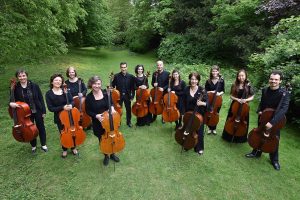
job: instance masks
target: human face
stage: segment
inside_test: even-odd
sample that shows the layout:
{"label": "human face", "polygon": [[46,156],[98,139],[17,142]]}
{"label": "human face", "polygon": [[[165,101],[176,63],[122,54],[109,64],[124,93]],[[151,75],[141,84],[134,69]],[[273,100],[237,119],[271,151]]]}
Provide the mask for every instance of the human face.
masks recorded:
{"label": "human face", "polygon": [[197,86],[199,81],[198,80],[195,76],[192,76],[190,80],[191,85],[192,87]]}
{"label": "human face", "polygon": [[180,79],[179,78],[179,73],[178,72],[174,72],[173,74],[173,78],[176,80]]}
{"label": "human face", "polygon": [[138,71],[137,69],[138,74],[142,74],[143,72],[143,68],[142,67],[138,67]]}
{"label": "human face", "polygon": [[239,83],[244,83],[246,79],[246,75],[245,72],[241,71],[238,75],[238,80],[241,82]]}
{"label": "human face", "polygon": [[159,72],[163,71],[163,66],[164,68],[163,63],[162,61],[161,61],[157,61],[157,69]]}
{"label": "human face", "polygon": [[61,77],[58,77],[54,78],[52,82],[53,88],[60,88],[62,84],[62,80]]}
{"label": "human face", "polygon": [[102,84],[100,80],[96,81],[96,82],[92,84],[92,90],[96,92],[100,91],[101,89]]}
{"label": "human face", "polygon": [[275,90],[279,88],[280,84],[282,81],[280,78],[280,75],[278,74],[271,74],[269,80],[269,85],[272,90]]}
{"label": "human face", "polygon": [[219,75],[219,71],[215,69],[214,70],[213,68],[212,73],[213,78],[217,78]]}
{"label": "human face", "polygon": [[126,64],[122,64],[120,67],[122,73],[125,74],[127,73],[127,65]]}
{"label": "human face", "polygon": [[21,84],[26,84],[27,82],[27,77],[26,73],[22,72],[23,73],[19,73],[18,76],[18,80],[19,80]]}
{"label": "human face", "polygon": [[72,79],[76,77],[76,74],[74,68],[69,68],[69,78]]}

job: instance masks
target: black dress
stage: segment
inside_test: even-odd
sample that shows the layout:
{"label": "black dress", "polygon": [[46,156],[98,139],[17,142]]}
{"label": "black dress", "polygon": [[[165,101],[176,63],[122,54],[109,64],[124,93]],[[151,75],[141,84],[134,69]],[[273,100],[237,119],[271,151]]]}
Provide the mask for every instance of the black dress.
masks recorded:
{"label": "black dress", "polygon": [[[184,105],[185,112],[192,111],[194,111],[194,109],[197,105],[197,100],[201,94],[202,96],[202,101],[205,102],[207,101],[207,95],[205,90],[200,86],[199,86],[197,91],[194,96],[194,97],[191,96],[190,91],[190,86],[187,86],[184,91]],[[204,125],[203,122],[198,131],[198,142],[194,148],[195,152],[199,152],[200,150],[204,150]],[[206,106],[200,106],[197,108],[197,112],[203,116],[206,111]]]}
{"label": "black dress", "polygon": [[[150,124],[152,117],[151,113],[150,113],[148,109],[148,113],[146,116],[142,117],[137,117],[137,121],[136,125],[139,126],[150,125]],[[141,77],[135,77],[135,90],[137,91],[138,87],[142,85],[146,85],[147,89],[149,88],[148,82],[148,78],[145,76]],[[150,99],[148,99],[147,102],[148,108],[149,110]],[[136,94],[136,98],[137,98],[139,94]]]}
{"label": "black dress", "polygon": [[[225,128],[223,129],[222,138],[225,140],[229,142],[239,143],[243,143],[247,142],[247,134],[243,136],[234,136],[234,139],[232,135],[226,132]],[[231,93],[231,95],[237,98],[242,98],[244,91],[244,89],[239,89],[237,93],[235,92]],[[248,91],[245,98],[248,98],[254,95],[254,93],[253,89],[251,85],[248,85]],[[233,101],[232,101],[230,106],[226,120],[226,121],[233,115],[231,110],[232,108]],[[246,115],[247,126],[247,132],[248,134],[249,122],[249,112],[247,116]],[[233,91],[232,89],[231,91]],[[233,89],[233,86],[232,87]]]}
{"label": "black dress", "polygon": [[108,96],[106,90],[102,90],[103,96],[103,98],[99,100],[96,100],[94,96],[92,91],[87,95],[86,100],[86,113],[92,118],[92,122],[93,132],[96,137],[98,137],[99,142],[101,138],[101,137],[105,132],[105,130],[103,128],[101,123],[96,117],[97,114],[101,114],[109,109],[108,102]]}
{"label": "black dress", "polygon": [[[225,83],[223,79],[220,79],[219,86],[218,86],[218,81],[215,85],[211,80],[207,80],[205,84],[205,89],[207,92],[210,91],[215,91],[217,89],[217,85],[218,87],[217,93],[218,92],[225,92]],[[208,126],[210,130],[216,130],[216,126]],[[219,112],[221,108],[221,106],[218,111],[218,114]]]}
{"label": "black dress", "polygon": [[180,115],[184,115],[184,89],[186,88],[186,84],[182,79],[179,84],[175,86],[174,83],[171,83],[171,91],[175,91],[176,96],[177,94],[178,100],[176,105],[180,113]]}
{"label": "black dress", "polygon": [[[66,83],[70,93],[71,93],[72,97],[77,96],[78,96],[79,91],[79,87],[78,80],[75,82],[71,82],[68,80],[66,80],[65,83]],[[81,82],[81,94],[82,92],[83,96],[86,96],[87,90],[87,89],[84,83],[83,82],[82,80]]]}

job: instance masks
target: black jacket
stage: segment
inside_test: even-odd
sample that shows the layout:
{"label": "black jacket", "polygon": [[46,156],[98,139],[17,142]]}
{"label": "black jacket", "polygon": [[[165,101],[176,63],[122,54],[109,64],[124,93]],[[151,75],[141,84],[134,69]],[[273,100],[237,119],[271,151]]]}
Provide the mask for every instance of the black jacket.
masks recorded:
{"label": "black jacket", "polygon": [[[42,114],[46,114],[46,110],[44,101],[42,93],[39,86],[31,81],[29,80],[28,79],[27,87],[32,91],[33,99],[33,103],[35,104],[37,112],[41,112]],[[25,101],[22,90],[22,87],[19,81],[16,85],[14,92],[15,100],[15,101],[19,101],[27,103],[30,107],[30,103]],[[10,99],[10,102],[12,102],[12,99]]]}
{"label": "black jacket", "polygon": [[112,86],[115,87],[120,92],[121,96],[123,95],[124,97],[124,94],[130,97],[130,99],[133,99],[135,94],[135,77],[132,75],[128,73],[127,72],[125,76],[124,74],[123,76],[122,71],[114,76],[114,80],[112,82]]}
{"label": "black jacket", "polygon": [[[159,87],[163,88],[165,93],[166,89],[167,91],[169,81],[169,77],[170,73],[164,70],[163,72],[159,73],[158,74],[157,80],[158,86]],[[156,77],[155,79],[156,72],[154,72],[152,76],[152,80],[151,84],[154,88],[154,84],[156,81]]]}

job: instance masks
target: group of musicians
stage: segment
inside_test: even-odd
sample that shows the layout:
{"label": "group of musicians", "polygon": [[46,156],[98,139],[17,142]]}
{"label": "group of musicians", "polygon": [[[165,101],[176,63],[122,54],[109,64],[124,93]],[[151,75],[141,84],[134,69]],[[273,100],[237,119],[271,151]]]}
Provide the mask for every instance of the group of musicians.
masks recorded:
{"label": "group of musicians", "polygon": [[[86,96],[85,107],[86,105],[86,113],[92,118],[92,127],[94,135],[101,141],[101,137],[105,131],[102,126],[103,117],[103,113],[109,109],[108,101],[110,97],[107,90],[102,88],[103,83],[99,76],[94,76],[89,79],[86,87],[84,83],[78,84],[79,79],[75,67],[69,67],[66,71],[67,80],[60,74],[53,74],[50,78],[50,88],[46,93],[46,102],[49,111],[54,113],[54,122],[57,126],[59,133],[64,129],[59,117],[59,113],[64,110],[71,110],[74,105],[73,98],[77,96],[81,97]],[[215,65],[211,67],[209,79],[206,82],[204,87],[200,86],[201,77],[199,73],[195,72],[190,73],[188,77],[189,81],[187,85],[181,78],[179,69],[171,71],[171,81],[169,87],[169,79],[170,73],[165,70],[163,61],[159,60],[157,63],[157,69],[152,75],[151,85],[161,91],[165,94],[169,92],[175,93],[178,98],[177,105],[180,115],[179,119],[175,123],[175,130],[183,126],[183,117],[186,112],[192,111],[198,106],[197,113],[204,116],[208,106],[208,100],[207,95],[214,92],[216,96],[222,96],[225,91],[225,83],[220,74],[220,68]],[[15,108],[19,106],[14,102],[21,101],[27,103],[32,111],[31,119],[36,125],[39,133],[41,148],[45,153],[49,150],[46,144],[46,133],[44,123],[46,112],[43,96],[39,87],[37,84],[28,79],[28,74],[24,69],[20,69],[14,74],[18,80],[14,91],[15,101],[10,101],[10,107]],[[148,79],[143,65],[136,65],[135,70],[136,77],[129,73],[126,61],[120,64],[120,72],[114,76],[112,83],[112,87],[117,89],[120,93],[120,104],[122,108],[125,103],[126,113],[126,124],[130,129],[132,126],[131,103],[134,99],[136,89],[149,89]],[[281,72],[274,70],[269,77],[269,86],[263,89],[258,110],[257,111],[259,117],[266,107],[279,110],[266,125],[266,129],[272,128],[279,120],[283,118],[288,109],[289,101],[289,93],[282,98],[285,89],[281,87],[283,76]],[[244,104],[253,100],[254,96],[254,91],[248,79],[246,70],[242,69],[237,72],[235,81],[232,85],[230,95],[233,104],[234,101]],[[204,152],[204,124],[203,122],[197,132],[198,136],[198,141],[194,148],[195,152],[201,156]],[[243,143],[247,141],[247,134],[240,136],[234,136],[228,133],[224,127],[222,138],[227,141],[237,143]],[[157,115],[149,113],[143,117],[137,117],[136,126],[140,126],[149,125],[156,120]],[[273,166],[276,170],[280,170],[278,151],[278,146],[275,152],[270,153],[270,159]],[[121,160],[114,154],[109,155],[104,154],[103,164],[107,167],[110,159],[116,162]],[[248,158],[257,158],[261,156],[262,152],[254,148],[253,151],[245,155]],[[207,134],[217,135],[216,126],[208,126]],[[37,150],[37,141],[35,139],[30,142],[33,155]],[[68,153],[67,148],[62,145],[62,152],[61,157],[66,158]],[[72,155],[78,155],[79,153],[75,146],[71,150]],[[232,103],[228,112],[227,119],[232,116]],[[69,92],[65,95],[66,90],[62,87],[65,82]],[[249,116],[249,112],[246,116],[248,134]],[[111,113],[117,112],[112,104]],[[87,95],[87,87],[91,90]],[[276,134],[280,137],[280,129]],[[162,123],[165,123],[162,117]],[[150,99],[147,102],[149,105]]]}

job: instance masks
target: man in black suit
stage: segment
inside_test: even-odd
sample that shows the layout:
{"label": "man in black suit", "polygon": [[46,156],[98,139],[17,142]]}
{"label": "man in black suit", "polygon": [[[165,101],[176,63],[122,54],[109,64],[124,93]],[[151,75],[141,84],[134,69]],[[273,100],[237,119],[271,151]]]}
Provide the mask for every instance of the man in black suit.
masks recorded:
{"label": "man in black suit", "polygon": [[[267,87],[262,90],[262,94],[261,99],[258,110],[257,111],[259,115],[260,116],[265,109],[270,108],[276,110],[277,110],[271,120],[265,125],[266,129],[270,129],[280,121],[284,118],[286,112],[288,111],[290,95],[288,91],[287,92],[285,88],[280,87],[280,85],[282,81],[282,73],[279,71],[275,70],[270,74],[269,81],[269,87]],[[269,154],[270,159],[273,166],[275,170],[280,170],[279,159],[279,152],[278,154],[279,143],[278,146],[275,152]],[[253,149],[252,152],[249,153],[245,155],[248,158],[257,158],[261,156],[262,153],[263,152],[257,149]],[[280,130],[278,130],[276,134],[280,139]]]}
{"label": "man in black suit", "polygon": [[[152,78],[151,86],[152,85],[154,87],[158,87],[158,90],[162,91],[165,94],[167,92],[168,86],[169,77],[170,73],[164,70],[164,66],[163,61],[159,60],[157,62],[157,71],[153,73]],[[156,121],[157,115],[153,115],[152,122]],[[158,75],[157,78],[157,83],[156,80],[156,74]],[[163,120],[162,122],[164,123]]]}
{"label": "man in black suit", "polygon": [[112,83],[112,86],[117,88],[116,89],[120,92],[120,104],[122,108],[123,106],[123,102],[125,103],[126,111],[126,122],[129,128],[130,127],[131,128],[132,127],[131,120],[131,102],[133,99],[135,94],[134,85],[134,77],[133,75],[128,73],[127,70],[128,70],[127,63],[125,62],[121,62],[120,64],[120,68],[121,72],[115,75],[114,79]]}

